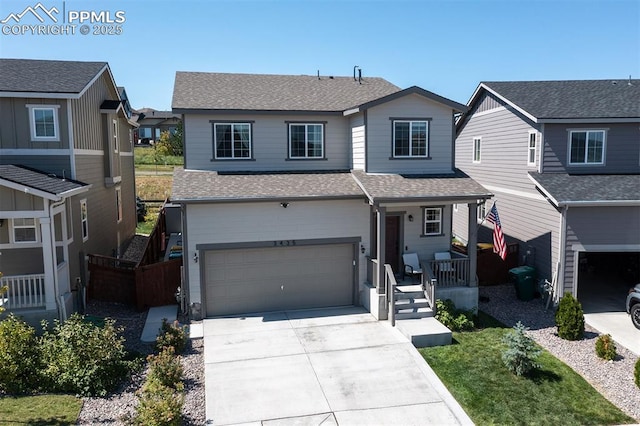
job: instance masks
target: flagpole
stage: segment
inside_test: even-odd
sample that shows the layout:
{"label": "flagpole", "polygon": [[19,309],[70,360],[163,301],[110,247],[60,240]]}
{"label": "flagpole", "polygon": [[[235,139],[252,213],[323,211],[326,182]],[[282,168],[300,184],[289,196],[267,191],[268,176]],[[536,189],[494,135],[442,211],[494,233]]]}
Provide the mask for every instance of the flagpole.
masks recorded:
{"label": "flagpole", "polygon": [[[477,230],[482,226],[486,219],[486,213],[485,215],[482,219],[482,220],[477,226]],[[494,207],[496,203],[496,202],[495,200],[494,203]],[[492,207],[493,209],[493,206]]]}

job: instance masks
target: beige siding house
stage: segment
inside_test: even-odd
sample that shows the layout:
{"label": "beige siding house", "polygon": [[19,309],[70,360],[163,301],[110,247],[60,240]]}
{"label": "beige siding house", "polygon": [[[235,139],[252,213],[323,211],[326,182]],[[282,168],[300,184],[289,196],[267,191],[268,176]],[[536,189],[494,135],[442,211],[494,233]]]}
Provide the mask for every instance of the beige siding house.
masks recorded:
{"label": "beige siding house", "polygon": [[175,172],[171,199],[182,206],[186,294],[192,315],[196,317],[346,305],[363,305],[382,320],[393,310],[386,286],[389,278],[405,280],[403,254],[416,253],[425,269],[422,279],[445,295],[456,293],[461,306],[476,307],[475,254],[454,260],[458,273],[439,277],[434,253],[450,251],[452,204],[466,205],[475,217],[476,204],[492,196],[490,192],[453,168],[454,115],[467,109],[462,105],[417,87],[402,90],[381,78],[366,78],[177,72],[174,90],[172,112],[181,114],[184,125],[185,168]]}
{"label": "beige siding house", "polygon": [[134,168],[131,138],[133,126],[129,121],[108,64],[103,62],[82,62],[0,59],[0,193],[0,270],[10,290],[0,300],[6,309],[34,322],[44,318],[64,318],[81,307],[81,291],[87,283],[85,259],[86,254],[118,255],[134,234],[136,225]]}

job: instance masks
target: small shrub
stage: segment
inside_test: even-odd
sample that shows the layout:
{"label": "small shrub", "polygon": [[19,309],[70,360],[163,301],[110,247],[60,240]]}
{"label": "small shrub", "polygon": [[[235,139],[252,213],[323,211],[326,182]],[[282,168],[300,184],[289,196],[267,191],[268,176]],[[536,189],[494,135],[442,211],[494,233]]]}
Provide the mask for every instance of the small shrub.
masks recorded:
{"label": "small shrub", "polygon": [[35,329],[22,320],[11,314],[0,322],[0,390],[14,394],[27,393],[33,391],[38,386],[39,359]]}
{"label": "small shrub", "polygon": [[62,324],[56,320],[52,330],[48,330],[48,324],[43,322],[44,333],[41,339],[42,358],[44,382],[49,392],[65,392],[79,394],[85,396],[104,395],[115,388],[129,371],[129,364],[126,360],[127,355],[124,346],[124,338],[119,336],[121,329],[115,327],[114,321],[110,319],[106,320],[103,327],[99,327],[84,320],[82,316],[76,313]]}
{"label": "small shrub", "polygon": [[617,349],[614,341],[609,333],[604,335],[600,335],[596,341],[595,347],[596,353],[598,357],[607,360],[614,360],[617,354]]}
{"label": "small shrub", "polygon": [[555,315],[555,319],[559,337],[560,337],[566,340],[581,340],[584,334],[584,316],[581,303],[569,293],[566,293],[560,300],[558,308]]}
{"label": "small shrub", "polygon": [[504,364],[510,371],[518,376],[522,376],[539,367],[536,361],[541,351],[533,341],[526,333],[528,329],[519,321],[512,331],[508,332],[503,339],[503,343],[508,346],[502,353],[502,359]]}
{"label": "small shrub", "polygon": [[149,363],[149,372],[147,378],[148,381],[156,381],[165,386],[176,389],[181,382],[183,371],[182,365],[179,357],[175,356],[174,348],[169,346],[162,349],[160,353],[156,355],[151,355],[147,358]]}
{"label": "small shrub", "polygon": [[152,426],[176,426],[181,424],[181,413],[184,402],[183,387],[181,382],[178,390],[163,385],[159,382],[155,380],[148,380],[143,387],[138,393],[139,397],[139,403],[136,409],[136,414],[133,423],[137,425]]}
{"label": "small shrub", "polygon": [[180,354],[183,353],[187,343],[187,326],[181,326],[177,320],[172,323],[163,318],[162,322],[161,331],[156,340],[156,349],[159,351],[166,347],[173,347],[176,354]]}
{"label": "small shrub", "polygon": [[456,309],[454,302],[450,299],[442,300],[438,299],[436,302],[436,313],[435,318],[452,331],[464,331],[473,330],[475,326],[473,320],[473,314],[471,311],[467,311]]}
{"label": "small shrub", "polygon": [[634,369],[634,377],[635,383],[639,389],[640,387],[640,358],[636,361]]}

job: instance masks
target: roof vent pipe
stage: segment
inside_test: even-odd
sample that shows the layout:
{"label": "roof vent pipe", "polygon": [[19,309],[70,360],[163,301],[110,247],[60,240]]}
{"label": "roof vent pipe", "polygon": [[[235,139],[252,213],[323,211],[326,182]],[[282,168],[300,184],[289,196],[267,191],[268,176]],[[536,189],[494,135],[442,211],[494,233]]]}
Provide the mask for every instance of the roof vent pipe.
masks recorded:
{"label": "roof vent pipe", "polygon": [[632,86],[633,85],[632,83],[632,79],[630,74],[629,77],[628,86]]}
{"label": "roof vent pipe", "polygon": [[319,69],[317,71],[317,76],[318,80],[320,80],[320,76]]}
{"label": "roof vent pipe", "polygon": [[353,77],[354,81],[358,81],[356,79],[356,69],[359,69],[359,66],[357,65],[353,67]]}
{"label": "roof vent pipe", "polygon": [[359,67],[358,70],[358,81],[360,85],[362,81],[362,71]]}

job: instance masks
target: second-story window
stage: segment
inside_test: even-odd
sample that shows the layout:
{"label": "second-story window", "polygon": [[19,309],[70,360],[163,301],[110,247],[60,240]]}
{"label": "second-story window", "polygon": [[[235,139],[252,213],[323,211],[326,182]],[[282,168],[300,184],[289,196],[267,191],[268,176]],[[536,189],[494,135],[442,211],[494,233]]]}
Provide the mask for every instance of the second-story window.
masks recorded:
{"label": "second-story window", "polygon": [[58,121],[58,105],[27,105],[29,112],[30,128],[32,141],[59,141],[60,139]]}
{"label": "second-story window", "polygon": [[473,140],[473,163],[480,163],[481,159],[481,146],[482,138],[480,137],[474,137]]}
{"label": "second-story window", "polygon": [[528,136],[528,151],[527,164],[530,165],[534,165],[536,164],[537,144],[537,133],[535,132],[530,132]]}
{"label": "second-story window", "polygon": [[251,158],[251,123],[214,123],[214,147],[215,159],[247,159]]}
{"label": "second-story window", "polygon": [[575,131],[570,131],[569,140],[569,163],[574,165],[583,164],[604,164],[605,134],[605,130],[577,130]]}
{"label": "second-story window", "polygon": [[400,120],[393,120],[393,156],[397,158],[428,157],[428,144],[429,126],[428,121]]}
{"label": "second-story window", "polygon": [[118,125],[118,120],[113,120],[112,123],[113,138],[114,144],[114,151],[116,154],[119,150],[119,144]]}
{"label": "second-story window", "polygon": [[13,230],[13,242],[18,243],[38,242],[38,234],[37,229],[36,220],[32,218],[16,218],[12,220]]}
{"label": "second-story window", "polygon": [[116,201],[116,215],[117,223],[121,223],[123,215],[122,202],[122,194],[121,187],[116,187],[115,189]]}
{"label": "second-story window", "polygon": [[318,158],[323,158],[324,154],[324,128],[323,124],[319,124],[313,123],[309,124],[305,123],[289,123],[289,157],[293,159]]}

